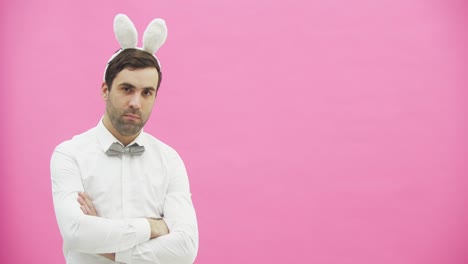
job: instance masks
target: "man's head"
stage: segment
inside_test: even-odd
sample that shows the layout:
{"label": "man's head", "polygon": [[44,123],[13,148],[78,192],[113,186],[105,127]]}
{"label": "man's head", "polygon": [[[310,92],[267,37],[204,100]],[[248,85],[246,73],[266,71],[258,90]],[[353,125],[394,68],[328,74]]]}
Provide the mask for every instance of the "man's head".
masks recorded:
{"label": "man's head", "polygon": [[161,72],[158,63],[153,55],[145,51],[137,49],[125,49],[109,62],[105,75],[105,81],[102,86],[102,93],[103,97],[106,102],[106,113],[104,119],[104,123],[111,126],[107,128],[123,143],[128,144],[125,139],[131,139],[139,133],[149,118],[156,98],[156,94],[161,81]]}
{"label": "man's head", "polygon": [[162,75],[159,64],[155,57],[151,54],[145,51],[138,49],[131,48],[122,50],[119,54],[108,63],[105,74],[105,82],[110,89],[112,87],[112,83],[114,79],[120,71],[127,68],[132,69],[138,69],[150,67],[153,67],[157,69],[159,79],[157,87],[159,90],[160,82],[161,84]]}

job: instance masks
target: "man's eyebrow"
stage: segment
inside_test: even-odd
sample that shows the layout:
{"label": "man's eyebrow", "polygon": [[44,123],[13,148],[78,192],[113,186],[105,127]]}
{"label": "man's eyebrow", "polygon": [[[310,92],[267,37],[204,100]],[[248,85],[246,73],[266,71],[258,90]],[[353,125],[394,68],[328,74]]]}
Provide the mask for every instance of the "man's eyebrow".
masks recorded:
{"label": "man's eyebrow", "polygon": [[[127,87],[134,88],[136,87],[132,84],[127,82],[122,82],[124,83],[121,83],[117,86],[122,87]],[[149,90],[156,91],[156,88],[152,86],[148,86],[150,87],[144,87],[143,90]]]}
{"label": "man's eyebrow", "polygon": [[122,87],[122,86],[129,87],[136,87],[130,83],[124,82],[122,83],[121,83],[117,86]]}
{"label": "man's eyebrow", "polygon": [[155,88],[151,86],[152,87],[145,87],[142,89],[147,90],[156,91],[156,89]]}

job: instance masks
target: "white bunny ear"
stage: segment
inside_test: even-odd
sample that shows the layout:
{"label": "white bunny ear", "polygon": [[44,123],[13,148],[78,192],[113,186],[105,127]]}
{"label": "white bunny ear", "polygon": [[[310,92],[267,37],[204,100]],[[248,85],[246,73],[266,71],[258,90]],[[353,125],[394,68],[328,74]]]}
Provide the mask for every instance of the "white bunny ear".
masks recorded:
{"label": "white bunny ear", "polygon": [[167,28],[164,20],[159,18],[157,18],[150,22],[145,31],[143,37],[143,50],[144,50],[152,54],[153,54],[163,45],[166,40],[167,36]]}
{"label": "white bunny ear", "polygon": [[138,34],[136,29],[129,17],[123,14],[117,14],[114,19],[114,31],[116,38],[120,45],[122,49],[132,48],[136,48],[137,43],[138,39]]}

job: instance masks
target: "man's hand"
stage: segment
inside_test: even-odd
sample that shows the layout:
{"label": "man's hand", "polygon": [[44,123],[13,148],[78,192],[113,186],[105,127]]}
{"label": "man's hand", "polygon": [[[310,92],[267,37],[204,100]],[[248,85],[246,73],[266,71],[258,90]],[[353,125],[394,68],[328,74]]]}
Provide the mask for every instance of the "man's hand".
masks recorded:
{"label": "man's hand", "polygon": [[167,226],[164,220],[162,219],[147,218],[150,224],[151,230],[151,239],[161,236],[169,234],[169,231]]}
{"label": "man's hand", "polygon": [[102,254],[98,254],[109,259],[113,261],[115,261],[115,253],[106,253]]}
{"label": "man's hand", "polygon": [[82,210],[84,214],[92,216],[97,216],[97,213],[91,200],[87,194],[83,192],[79,192],[78,195],[77,201],[78,201],[80,205],[80,209]]}

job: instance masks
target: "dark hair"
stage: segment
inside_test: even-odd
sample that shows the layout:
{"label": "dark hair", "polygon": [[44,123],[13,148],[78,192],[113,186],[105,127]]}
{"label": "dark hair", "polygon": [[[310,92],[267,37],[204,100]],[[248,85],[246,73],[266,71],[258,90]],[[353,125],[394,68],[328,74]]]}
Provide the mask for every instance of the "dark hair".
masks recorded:
{"label": "dark hair", "polygon": [[151,54],[145,51],[140,50],[131,48],[122,50],[118,55],[109,62],[105,74],[105,81],[110,91],[113,81],[119,72],[125,69],[140,69],[145,68],[152,67],[156,68],[159,78],[158,77],[157,91],[159,87],[162,79],[162,74],[158,63],[155,57]]}

